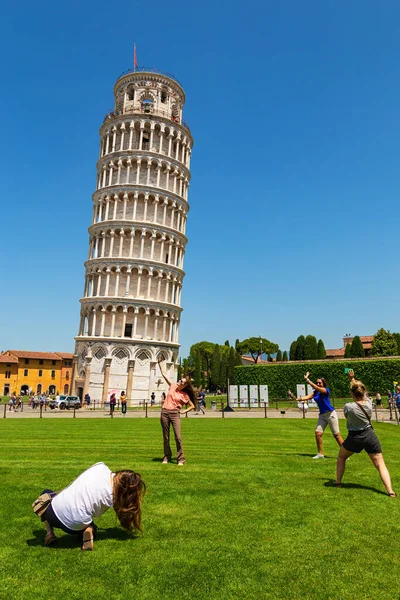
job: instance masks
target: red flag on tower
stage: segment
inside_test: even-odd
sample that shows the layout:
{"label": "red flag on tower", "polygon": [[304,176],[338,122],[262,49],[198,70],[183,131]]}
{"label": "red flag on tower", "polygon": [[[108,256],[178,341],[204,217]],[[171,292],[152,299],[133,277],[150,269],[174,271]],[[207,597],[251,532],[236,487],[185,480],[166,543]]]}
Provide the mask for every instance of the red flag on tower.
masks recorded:
{"label": "red flag on tower", "polygon": [[134,45],[134,68],[137,69],[138,67],[137,55],[136,50],[136,42]]}

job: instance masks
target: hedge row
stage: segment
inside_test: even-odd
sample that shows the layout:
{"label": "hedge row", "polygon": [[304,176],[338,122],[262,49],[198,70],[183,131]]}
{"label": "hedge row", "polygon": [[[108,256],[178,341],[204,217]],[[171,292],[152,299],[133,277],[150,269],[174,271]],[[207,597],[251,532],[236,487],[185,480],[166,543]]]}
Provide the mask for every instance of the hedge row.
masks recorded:
{"label": "hedge row", "polygon": [[348,377],[344,372],[345,367],[354,369],[356,377],[364,382],[369,392],[374,394],[378,392],[384,395],[388,389],[392,390],[394,381],[400,381],[400,359],[352,360],[315,362],[290,362],[283,364],[256,365],[235,367],[236,384],[246,385],[264,384],[269,386],[269,398],[286,398],[288,388],[296,394],[296,384],[305,383],[304,374],[309,370],[311,379],[314,383],[318,377],[323,377],[327,382],[333,396],[339,398],[349,396],[349,382]]}

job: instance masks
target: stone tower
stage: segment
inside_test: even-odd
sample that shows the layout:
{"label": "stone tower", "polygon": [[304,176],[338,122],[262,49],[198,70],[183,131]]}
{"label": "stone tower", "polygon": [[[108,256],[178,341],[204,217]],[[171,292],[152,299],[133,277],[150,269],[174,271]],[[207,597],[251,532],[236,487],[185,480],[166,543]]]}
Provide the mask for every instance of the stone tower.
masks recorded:
{"label": "stone tower", "polygon": [[81,316],[74,357],[73,389],[80,395],[90,394],[91,398],[105,402],[111,393],[125,391],[130,405],[148,399],[153,390],[158,400],[166,387],[156,366],[158,357],[162,354],[170,380],[176,381],[182,284],[184,276],[183,261],[187,239],[185,235],[188,209],[188,190],[190,178],[190,160],[193,142],[189,127],[181,118],[186,96],[179,82],[172,76],[157,70],[145,68],[124,73],[114,85],[115,106],[113,111],[107,114],[100,129],[100,155],[97,164],[97,185],[94,193],[92,222],[89,228],[89,251],[86,263],[84,295],[81,301]]}

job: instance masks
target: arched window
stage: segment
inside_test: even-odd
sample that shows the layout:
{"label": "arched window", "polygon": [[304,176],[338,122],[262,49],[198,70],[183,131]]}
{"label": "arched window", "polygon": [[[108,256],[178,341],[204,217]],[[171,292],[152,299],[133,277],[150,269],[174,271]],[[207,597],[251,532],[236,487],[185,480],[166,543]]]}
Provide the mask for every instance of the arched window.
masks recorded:
{"label": "arched window", "polygon": [[54,385],[50,385],[49,388],[49,393],[50,395],[54,395],[56,391],[56,389]]}
{"label": "arched window", "polygon": [[141,106],[144,113],[149,113],[153,112],[153,101],[149,98],[145,98],[142,102]]}
{"label": "arched window", "polygon": [[68,395],[67,394],[69,393],[69,386],[70,385],[66,384],[64,386],[64,394]]}
{"label": "arched window", "polygon": [[37,387],[37,392],[35,393],[40,394],[42,393],[42,384],[38,384]]}
{"label": "arched window", "polygon": [[149,150],[150,148],[150,135],[148,131],[144,131],[143,133],[142,150]]}
{"label": "arched window", "polygon": [[66,379],[69,380],[70,375],[69,371],[66,371]]}
{"label": "arched window", "polygon": [[166,90],[162,90],[161,93],[161,101],[163,104],[167,103],[168,95]]}

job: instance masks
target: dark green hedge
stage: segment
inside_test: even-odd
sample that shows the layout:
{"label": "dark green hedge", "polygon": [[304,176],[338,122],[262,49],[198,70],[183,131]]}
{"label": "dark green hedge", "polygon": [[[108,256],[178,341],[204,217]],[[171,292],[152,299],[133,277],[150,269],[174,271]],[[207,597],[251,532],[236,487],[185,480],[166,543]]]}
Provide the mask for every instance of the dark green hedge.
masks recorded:
{"label": "dark green hedge", "polygon": [[283,364],[244,366],[235,367],[236,384],[248,385],[265,384],[269,386],[269,398],[286,398],[289,387],[296,394],[296,384],[305,383],[304,374],[310,370],[310,378],[314,383],[319,376],[325,378],[333,396],[338,398],[349,396],[349,381],[347,376],[344,372],[344,367],[353,368],[356,377],[364,382],[370,393],[380,392],[383,396],[388,389],[393,389],[393,381],[400,381],[400,359],[384,359],[363,360],[315,362],[290,362]]}

